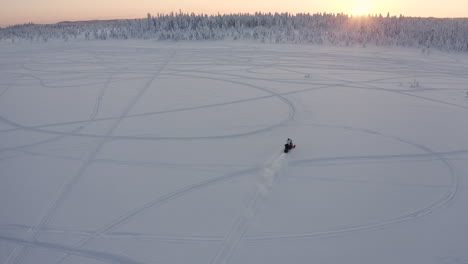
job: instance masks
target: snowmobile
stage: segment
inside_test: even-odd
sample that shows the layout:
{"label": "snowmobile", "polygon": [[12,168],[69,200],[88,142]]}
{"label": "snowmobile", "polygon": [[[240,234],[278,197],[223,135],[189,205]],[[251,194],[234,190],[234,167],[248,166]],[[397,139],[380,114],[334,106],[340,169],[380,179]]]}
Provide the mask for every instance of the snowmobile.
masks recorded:
{"label": "snowmobile", "polygon": [[284,153],[288,153],[288,152],[296,147],[296,145],[291,142],[291,143],[288,144],[288,143],[284,145]]}

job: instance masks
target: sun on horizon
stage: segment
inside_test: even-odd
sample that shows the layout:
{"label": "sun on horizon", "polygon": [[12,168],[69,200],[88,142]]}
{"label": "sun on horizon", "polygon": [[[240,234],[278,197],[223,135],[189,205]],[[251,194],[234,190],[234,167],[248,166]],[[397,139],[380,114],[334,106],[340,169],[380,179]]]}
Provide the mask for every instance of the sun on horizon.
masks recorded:
{"label": "sun on horizon", "polygon": [[351,8],[350,13],[353,15],[359,15],[357,16],[365,15],[369,14],[370,10],[370,5],[368,1],[364,0],[360,0],[356,2],[351,6]]}

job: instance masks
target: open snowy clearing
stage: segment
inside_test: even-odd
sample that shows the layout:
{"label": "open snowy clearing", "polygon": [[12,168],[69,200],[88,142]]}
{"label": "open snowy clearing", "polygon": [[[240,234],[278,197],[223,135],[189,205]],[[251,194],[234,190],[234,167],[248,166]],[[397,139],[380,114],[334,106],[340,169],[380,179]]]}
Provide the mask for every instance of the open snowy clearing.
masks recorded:
{"label": "open snowy clearing", "polygon": [[[0,45],[0,263],[243,263],[468,263],[468,186],[468,58],[466,54],[434,52],[424,54],[415,49],[381,48],[322,47],[301,45],[271,45],[240,42],[158,42],[142,41],[103,41],[64,43]],[[282,145],[289,136],[299,146],[289,154],[282,154]]]}

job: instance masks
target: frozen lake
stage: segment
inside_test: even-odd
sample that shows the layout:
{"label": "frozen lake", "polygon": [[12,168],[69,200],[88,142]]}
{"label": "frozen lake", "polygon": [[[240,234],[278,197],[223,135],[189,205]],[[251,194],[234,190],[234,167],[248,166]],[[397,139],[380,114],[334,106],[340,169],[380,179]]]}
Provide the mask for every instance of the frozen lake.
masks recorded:
{"label": "frozen lake", "polygon": [[[433,52],[427,55],[416,49],[369,47],[365,48],[262,44],[242,42],[159,42],[141,41],[101,41],[37,44],[0,44],[0,263],[185,263],[370,263],[468,263],[468,54]],[[288,154],[281,153],[286,138],[292,138],[298,147]]]}

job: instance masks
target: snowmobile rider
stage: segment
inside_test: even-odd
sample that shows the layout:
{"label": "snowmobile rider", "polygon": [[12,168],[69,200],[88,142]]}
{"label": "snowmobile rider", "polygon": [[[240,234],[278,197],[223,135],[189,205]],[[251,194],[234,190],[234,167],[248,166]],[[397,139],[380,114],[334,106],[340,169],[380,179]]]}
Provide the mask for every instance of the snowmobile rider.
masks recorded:
{"label": "snowmobile rider", "polygon": [[285,145],[284,146],[284,153],[288,153],[291,149],[295,148],[295,146],[290,138],[288,138]]}

